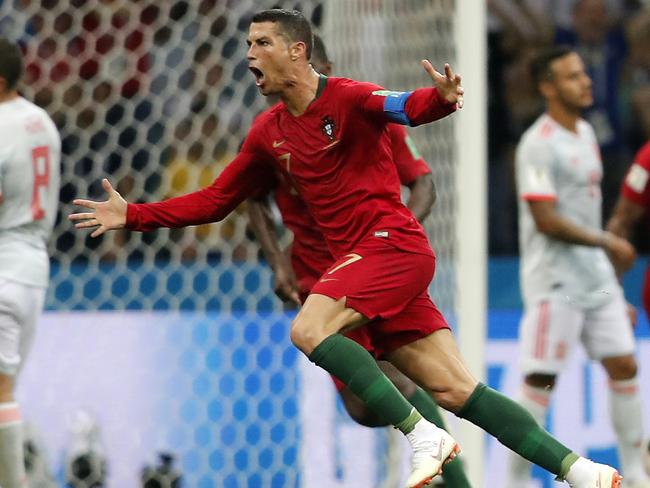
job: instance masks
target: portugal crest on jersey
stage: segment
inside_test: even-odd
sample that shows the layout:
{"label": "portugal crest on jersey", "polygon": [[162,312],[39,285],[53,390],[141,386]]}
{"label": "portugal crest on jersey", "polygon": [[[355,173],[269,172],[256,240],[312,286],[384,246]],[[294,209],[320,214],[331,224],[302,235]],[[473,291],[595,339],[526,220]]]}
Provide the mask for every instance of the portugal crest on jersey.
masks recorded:
{"label": "portugal crest on jersey", "polygon": [[334,134],[336,127],[334,120],[328,115],[322,118],[322,124],[321,128],[324,135],[328,137],[330,141],[334,140]]}

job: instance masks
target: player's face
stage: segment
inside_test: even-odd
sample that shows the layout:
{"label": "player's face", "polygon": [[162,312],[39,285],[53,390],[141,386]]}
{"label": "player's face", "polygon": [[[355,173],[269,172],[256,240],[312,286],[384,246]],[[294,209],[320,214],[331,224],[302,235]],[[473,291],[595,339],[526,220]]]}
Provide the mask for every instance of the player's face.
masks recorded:
{"label": "player's face", "polygon": [[592,80],[586,72],[584,63],[577,53],[571,53],[552,62],[551,66],[551,70],[553,74],[551,96],[567,108],[576,111],[581,111],[589,107],[593,104],[592,86]]}
{"label": "player's face", "polygon": [[249,68],[256,78],[256,84],[263,95],[280,94],[290,83],[289,69],[292,61],[290,47],[285,38],[278,31],[278,26],[272,22],[251,23],[247,42],[249,49],[247,55],[249,63]]}

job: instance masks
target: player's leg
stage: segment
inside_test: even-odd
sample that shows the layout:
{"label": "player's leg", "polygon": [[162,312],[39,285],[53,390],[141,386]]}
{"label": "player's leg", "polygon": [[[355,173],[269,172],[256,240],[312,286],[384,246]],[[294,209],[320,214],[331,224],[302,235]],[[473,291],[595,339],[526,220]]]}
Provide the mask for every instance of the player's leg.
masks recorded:
{"label": "player's leg", "polygon": [[[443,430],[425,420],[420,414],[399,392],[390,380],[382,373],[373,357],[357,343],[337,332],[345,328],[362,325],[368,320],[358,312],[345,306],[345,298],[337,300],[323,295],[311,294],[292,324],[291,339],[309,358],[313,362],[340,380],[353,392],[371,408],[406,435],[414,450],[413,462],[413,471],[408,484],[409,488],[418,488],[423,486],[439,473],[444,463],[453,459],[459,450],[454,439]],[[421,459],[427,459],[426,466],[422,467]]]}
{"label": "player's leg", "polygon": [[15,378],[21,363],[21,335],[25,329],[33,328],[35,324],[35,308],[39,311],[42,304],[42,293],[33,293],[41,290],[23,286],[7,280],[0,279],[0,486],[6,488],[25,487],[25,476],[22,421],[20,409],[14,397]]}
{"label": "player's leg", "polygon": [[617,436],[619,457],[623,474],[628,482],[628,486],[636,488],[650,488],[650,482],[644,468],[642,446],[643,436],[642,405],[637,375],[637,364],[634,355],[605,358],[601,361],[609,376],[608,396],[610,420]]}
{"label": "player's leg", "polygon": [[[447,430],[446,424],[439,408],[432,397],[401,373],[390,363],[386,361],[378,361],[380,368],[406,398],[424,418],[438,427]],[[378,414],[372,410],[343,384],[336,384],[346,410],[353,420],[361,425],[368,427],[383,427],[391,425]],[[458,457],[445,466],[442,477],[447,485],[456,488],[469,488],[471,485],[465,473],[462,460]]]}
{"label": "player's leg", "polygon": [[[430,395],[416,385],[389,362],[379,360],[378,365],[382,371],[416,410],[427,420],[440,428],[447,430],[440,409]],[[354,421],[367,427],[384,427],[390,425],[385,419],[371,409],[348,388],[342,383],[335,379],[336,386],[346,410]],[[457,488],[467,488],[471,486],[466,476],[460,459],[456,458],[445,466],[442,476],[447,485]],[[353,340],[369,351],[374,351],[368,331],[372,324],[368,324],[347,332],[346,336]]]}
{"label": "player's leg", "polygon": [[[545,423],[549,404],[556,377],[564,368],[568,357],[579,342],[585,318],[583,311],[569,302],[565,297],[549,297],[549,298],[526,307],[519,327],[519,341],[522,370],[524,381],[518,394],[517,401],[530,412],[533,417],[542,427]],[[507,460],[505,488],[518,488],[527,486],[531,477],[531,463],[515,453],[509,453]]]}
{"label": "player's leg", "polygon": [[24,486],[25,479],[23,445],[23,438],[21,414],[18,404],[13,397],[13,389],[14,383],[12,375],[0,374],[0,486],[9,488],[20,487]]}
{"label": "player's leg", "polygon": [[394,425],[406,434],[412,430],[414,425],[421,417],[382,372],[373,357],[359,344],[339,333],[343,329],[362,325],[368,320],[358,312],[345,306],[345,298],[337,300],[323,295],[311,294],[292,323],[291,336],[292,342],[308,356],[310,360],[343,382],[348,388],[371,408],[381,414],[390,424]]}
{"label": "player's leg", "polygon": [[294,320],[291,329],[291,340],[313,362],[340,380],[373,410],[406,434],[412,431],[415,424],[422,418],[381,371],[374,359],[364,348],[338,332],[360,326],[384,313],[395,314],[404,308],[412,297],[408,285],[419,287],[418,293],[425,289],[433,275],[436,260],[431,256],[405,255],[379,239],[372,239],[364,246],[360,246],[353,252],[336,261],[316,284]]}
{"label": "player's leg", "polygon": [[[378,413],[374,411],[348,388],[344,383],[337,379],[333,378],[343,404],[351,418],[358,424],[368,427],[384,427],[391,424]],[[397,388],[403,396],[408,399],[415,391],[417,386],[402,374],[393,366],[389,363],[385,361],[379,361],[378,365],[381,370]],[[374,355],[374,350],[370,337],[367,324],[348,331],[344,335],[354,341],[365,349],[372,355]]]}
{"label": "player's leg", "polygon": [[600,360],[606,371],[609,378],[608,398],[610,418],[617,437],[620,462],[628,487],[650,488],[650,482],[644,470],[641,446],[643,437],[642,406],[637,375],[637,363],[633,354],[634,350],[633,330],[628,318],[625,301],[621,293],[615,293],[610,301],[604,305],[588,312],[583,337],[588,354],[594,359]]}
{"label": "player's leg", "polygon": [[[540,374],[535,373],[525,376],[516,400],[523,407],[528,411],[540,426],[544,426],[551,397],[556,379],[556,375]],[[532,463],[526,459],[511,451],[507,454],[506,469],[506,475],[504,488],[526,488],[530,482],[531,476]]]}
{"label": "player's leg", "polygon": [[[384,361],[379,362],[381,368],[398,389],[425,419],[442,429],[449,431],[440,408],[436,403],[432,396],[419,387],[393,366],[390,362]],[[445,466],[442,476],[446,486],[457,488],[470,488],[471,486],[464,469],[461,457],[458,456]]]}
{"label": "player's leg", "polygon": [[[347,412],[354,421],[360,425],[371,428],[391,426],[391,424],[379,414],[374,411],[358,397],[344,384],[340,384],[338,391],[344,406]],[[431,421],[433,421],[411,401],[418,388],[415,384],[398,371],[396,368],[386,361],[378,361],[378,365],[380,369],[396,387],[401,394],[426,418]],[[438,422],[432,422],[439,426]]]}
{"label": "player's leg", "polygon": [[426,337],[404,345],[388,354],[388,359],[403,372],[433,395],[438,404],[480,427],[511,449],[578,488],[595,488],[599,486],[616,487],[620,484],[619,474],[611,467],[596,464],[579,456],[553,438],[549,433],[545,431],[523,407],[496,391],[476,381],[463,362],[451,333],[448,329],[441,329]]}

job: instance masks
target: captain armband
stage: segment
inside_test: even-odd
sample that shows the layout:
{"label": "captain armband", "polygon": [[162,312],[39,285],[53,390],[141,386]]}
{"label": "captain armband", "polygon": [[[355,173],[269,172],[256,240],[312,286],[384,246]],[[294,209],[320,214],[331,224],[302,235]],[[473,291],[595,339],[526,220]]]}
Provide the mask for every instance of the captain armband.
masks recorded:
{"label": "captain armband", "polygon": [[399,92],[384,90],[374,91],[373,94],[383,96],[385,97],[383,109],[389,119],[393,122],[403,125],[411,125],[411,121],[405,112],[405,108],[407,100],[413,92]]}

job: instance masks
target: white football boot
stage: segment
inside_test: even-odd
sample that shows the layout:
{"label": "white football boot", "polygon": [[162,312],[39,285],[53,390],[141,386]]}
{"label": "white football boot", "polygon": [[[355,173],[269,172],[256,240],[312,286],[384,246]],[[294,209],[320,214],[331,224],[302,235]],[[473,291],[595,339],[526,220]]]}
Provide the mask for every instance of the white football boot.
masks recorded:
{"label": "white football boot", "polygon": [[460,451],[460,447],[450,434],[424,419],[420,419],[416,424],[413,430],[406,436],[413,449],[412,470],[407,482],[407,488],[422,488],[429,484],[434,477],[442,473],[443,466],[455,458]]}

